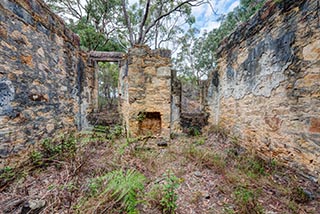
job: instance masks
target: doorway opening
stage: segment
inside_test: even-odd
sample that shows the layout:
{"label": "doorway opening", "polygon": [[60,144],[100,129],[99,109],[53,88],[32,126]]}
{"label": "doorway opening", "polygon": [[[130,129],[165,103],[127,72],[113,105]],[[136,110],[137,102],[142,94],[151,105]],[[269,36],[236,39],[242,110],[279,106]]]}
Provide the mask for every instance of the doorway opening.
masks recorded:
{"label": "doorway opening", "polygon": [[108,126],[120,123],[119,118],[119,113],[118,109],[119,99],[118,80],[119,74],[119,67],[118,62],[98,62],[95,67],[96,67],[97,87],[98,94],[97,99],[97,108],[94,113],[90,115],[90,123],[93,125]]}

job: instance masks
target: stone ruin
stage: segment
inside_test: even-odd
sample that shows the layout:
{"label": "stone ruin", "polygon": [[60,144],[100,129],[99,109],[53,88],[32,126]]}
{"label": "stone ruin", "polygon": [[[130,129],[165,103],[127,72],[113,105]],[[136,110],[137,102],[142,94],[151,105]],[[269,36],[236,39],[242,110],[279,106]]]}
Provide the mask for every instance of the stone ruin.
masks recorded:
{"label": "stone ruin", "polygon": [[151,135],[158,135],[169,139],[170,133],[179,131],[180,107],[180,92],[175,73],[171,68],[171,52],[167,50],[157,50],[153,51],[146,46],[138,46],[129,50],[128,54],[123,62],[120,70],[119,81],[120,110],[128,136]]}
{"label": "stone ruin", "polygon": [[0,143],[0,165],[2,166],[6,158],[15,154],[21,154],[38,141],[54,135],[68,131],[81,130],[89,126],[86,115],[94,109],[94,101],[98,95],[95,86],[95,73],[93,67],[88,64],[88,54],[79,50],[80,38],[67,28],[61,18],[56,15],[40,0],[0,0]]}
{"label": "stone ruin", "polygon": [[[181,132],[183,128],[196,125],[193,115],[181,113],[181,86],[171,68],[170,52],[162,50],[152,51],[149,47],[141,46],[134,47],[125,55],[106,55],[102,53],[86,53],[80,50],[79,37],[70,31],[59,17],[53,13],[41,0],[1,0],[0,5],[0,149],[1,162],[0,166],[4,165],[6,158],[15,154],[21,154],[39,140],[69,131],[86,129],[90,126],[86,116],[97,108],[98,87],[96,67],[98,61],[119,61],[121,65],[119,81],[120,101],[123,123],[129,136],[146,135],[160,135],[168,139],[171,133]],[[320,33],[319,4],[313,0],[304,0],[294,1],[284,0],[279,3],[270,0],[252,19],[238,27],[235,32],[224,40],[218,53],[219,58],[216,70],[212,72],[206,84],[203,97],[206,112],[202,118],[208,117],[208,126],[215,125],[229,130],[240,139],[243,146],[252,149],[265,158],[274,159],[307,172],[313,178],[320,180],[320,62]]]}
{"label": "stone ruin", "polygon": [[267,1],[263,8],[247,22],[242,24],[222,42],[219,50],[217,68],[211,74],[206,92],[207,110],[210,114],[208,123],[228,129],[241,140],[241,145],[254,151],[266,159],[274,159],[289,166],[311,172],[313,178],[320,180],[320,20],[319,16],[320,6],[319,1],[309,0],[300,0],[294,1],[284,0],[279,2]]}

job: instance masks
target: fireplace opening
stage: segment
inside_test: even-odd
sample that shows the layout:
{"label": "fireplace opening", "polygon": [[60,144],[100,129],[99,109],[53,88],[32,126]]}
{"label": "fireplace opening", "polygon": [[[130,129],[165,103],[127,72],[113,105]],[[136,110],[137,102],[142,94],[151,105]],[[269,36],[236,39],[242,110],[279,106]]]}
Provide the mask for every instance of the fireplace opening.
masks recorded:
{"label": "fireplace opening", "polygon": [[152,135],[161,134],[161,116],[160,112],[139,112],[138,116],[139,120],[139,135]]}

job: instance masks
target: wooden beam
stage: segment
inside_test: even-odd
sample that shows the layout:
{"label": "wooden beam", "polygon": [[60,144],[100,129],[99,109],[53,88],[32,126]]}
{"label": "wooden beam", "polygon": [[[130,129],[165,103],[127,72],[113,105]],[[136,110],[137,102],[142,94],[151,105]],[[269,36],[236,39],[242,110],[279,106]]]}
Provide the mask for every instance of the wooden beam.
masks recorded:
{"label": "wooden beam", "polygon": [[112,52],[96,51],[92,51],[89,53],[89,57],[90,61],[103,62],[118,62],[123,59],[124,55],[124,53],[120,52]]}

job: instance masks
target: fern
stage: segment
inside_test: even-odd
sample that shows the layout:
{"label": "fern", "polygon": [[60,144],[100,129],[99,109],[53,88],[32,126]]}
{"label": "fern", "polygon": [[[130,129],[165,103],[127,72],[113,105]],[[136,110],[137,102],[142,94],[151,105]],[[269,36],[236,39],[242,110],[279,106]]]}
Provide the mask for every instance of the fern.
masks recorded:
{"label": "fern", "polygon": [[136,207],[139,202],[137,199],[137,193],[145,188],[144,187],[145,177],[140,173],[134,170],[129,170],[125,172],[121,170],[116,170],[106,174],[103,178],[108,181],[108,183],[103,193],[101,194],[110,193],[110,197],[114,200],[115,203],[120,204],[123,209],[129,214],[134,214],[138,213]]}

